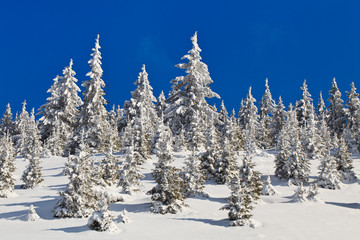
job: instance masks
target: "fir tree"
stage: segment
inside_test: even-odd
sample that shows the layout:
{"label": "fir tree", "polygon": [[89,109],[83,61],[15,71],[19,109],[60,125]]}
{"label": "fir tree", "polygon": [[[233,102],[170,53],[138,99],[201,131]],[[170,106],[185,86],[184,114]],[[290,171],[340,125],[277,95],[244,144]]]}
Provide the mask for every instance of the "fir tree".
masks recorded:
{"label": "fir tree", "polygon": [[204,184],[206,181],[205,172],[201,167],[201,163],[198,156],[196,155],[195,150],[193,150],[191,155],[188,157],[186,162],[185,163],[185,168],[183,172],[184,186],[184,194],[186,197],[203,196],[208,196],[204,191]]}
{"label": "fir tree", "polygon": [[119,185],[126,194],[130,194],[131,195],[135,192],[139,191],[142,186],[141,179],[145,177],[144,175],[140,173],[139,165],[138,164],[139,160],[138,159],[142,157],[138,155],[140,154],[139,153],[135,151],[133,146],[128,146],[125,151],[125,155],[126,157],[121,167],[119,175],[120,176]]}
{"label": "fir tree", "polygon": [[[189,63],[182,63],[175,66],[181,69],[185,69],[187,74],[186,76],[180,76],[171,81],[172,85],[172,89],[167,100],[166,100],[169,105],[165,112],[165,122],[168,122],[171,129],[174,135],[178,135],[183,128],[185,136],[185,139],[189,142],[194,142],[197,140],[191,138],[194,132],[193,127],[198,127],[197,131],[204,135],[205,131],[204,127],[210,112],[214,111],[207,102],[205,98],[211,98],[215,97],[220,98],[218,94],[214,93],[209,86],[213,81],[210,76],[207,65],[202,62],[200,54],[201,50],[198,45],[197,40],[197,34],[196,32],[192,38],[191,38],[193,46],[191,50],[181,59],[187,59]],[[199,124],[194,124],[195,119]],[[199,146],[204,142],[198,142]],[[198,115],[195,118],[194,115]]]}
{"label": "fir tree", "polygon": [[158,117],[163,116],[164,112],[167,107],[166,99],[163,91],[162,90],[157,100],[157,103],[155,107]]}
{"label": "fir tree", "polygon": [[[82,105],[82,101],[78,95],[80,89],[76,84],[77,80],[75,77],[76,72],[72,69],[73,63],[71,58],[69,65],[63,69],[63,76],[57,76],[54,80],[52,87],[48,91],[51,95],[47,100],[47,102],[39,108],[40,112],[38,113],[42,115],[40,119],[40,127],[42,139],[48,147],[53,155],[62,155],[66,145],[74,133],[76,125],[76,118],[78,114],[78,107]],[[53,146],[56,142],[56,147]]]}
{"label": "fir tree", "polygon": [[137,125],[133,127],[138,129],[138,133],[141,135],[134,139],[134,144],[138,145],[140,154],[147,158],[151,151],[151,141],[154,134],[156,130],[156,124],[158,121],[158,116],[155,107],[156,98],[153,95],[152,88],[150,85],[148,78],[148,73],[146,72],[145,65],[143,65],[142,70],[139,74],[137,81],[136,80],[134,84],[138,87],[132,92],[132,98],[124,104],[125,113],[125,117],[127,121],[127,125]]}
{"label": "fir tree", "polygon": [[346,125],[346,116],[343,105],[343,101],[341,98],[341,93],[338,88],[337,85],[335,78],[334,77],[332,84],[332,86],[329,92],[330,96],[328,100],[330,104],[328,107],[328,111],[327,122],[332,132],[332,135],[335,134],[339,137],[340,137],[344,130]]}
{"label": "fir tree", "polygon": [[352,181],[356,179],[355,173],[353,171],[353,166],[351,157],[351,153],[348,151],[348,147],[345,141],[344,137],[341,137],[339,142],[339,146],[337,151],[335,157],[337,164],[337,169],[340,174],[343,181],[347,182]]}
{"label": "fir tree", "polygon": [[13,136],[14,134],[15,128],[15,124],[12,119],[12,114],[10,104],[9,102],[6,107],[6,110],[2,117],[0,121],[1,121],[0,126],[0,135],[4,135],[9,134],[7,135]]}
{"label": "fir tree", "polygon": [[265,84],[265,92],[262,98],[259,103],[259,122],[261,127],[262,125],[262,138],[261,136],[263,148],[269,148],[273,146],[273,140],[270,136],[270,126],[272,122],[272,118],[274,114],[275,106],[275,102],[272,98],[268,83],[268,79],[266,77]]}
{"label": "fir tree", "polygon": [[328,152],[322,161],[319,167],[320,172],[319,176],[318,185],[323,188],[333,189],[339,189],[341,188],[340,183],[340,175],[338,171],[337,170],[337,164],[335,158]]}
{"label": "fir tree", "polygon": [[[93,172],[93,161],[90,156],[90,151],[88,146],[83,141],[84,137],[81,136],[80,143],[75,155],[70,155],[67,162],[65,164],[66,170],[65,170],[70,180],[65,191],[59,191],[60,198],[54,211],[54,217],[64,218],[68,217],[73,218],[80,218],[89,216],[97,206],[95,195],[93,188],[95,184]],[[84,131],[82,135],[85,135]]]}
{"label": "fir tree", "polygon": [[26,109],[26,100],[25,100],[22,105],[22,110],[20,114],[17,117],[15,121],[15,126],[17,134],[18,135],[14,136],[15,140],[15,145],[16,155],[26,155],[27,151],[26,146],[27,146],[26,139],[28,128],[30,124],[30,118],[29,114]]}
{"label": "fir tree", "polygon": [[102,79],[103,71],[101,67],[101,57],[99,41],[99,35],[97,35],[95,46],[91,55],[92,59],[89,60],[90,67],[91,71],[86,74],[90,77],[90,80],[84,81],[81,85],[86,88],[83,94],[83,99],[84,103],[81,107],[77,120],[77,129],[74,134],[66,149],[66,154],[73,154],[79,145],[82,132],[86,133],[85,145],[86,143],[93,152],[101,152],[106,151],[109,143],[107,130],[109,130],[108,113],[105,107],[107,103],[104,97],[105,93],[103,89],[106,85]]}
{"label": "fir tree", "polygon": [[172,151],[171,142],[172,134],[170,128],[160,123],[159,130],[160,128],[159,140],[156,145],[156,154],[158,158],[158,162],[156,164],[152,174],[157,185],[152,189],[148,192],[152,195],[151,211],[155,213],[165,214],[170,213],[174,214],[182,210],[182,208],[187,205],[184,202],[184,196],[182,192],[183,186],[184,185],[183,181],[180,177],[179,169],[176,168],[170,165],[174,160]]}
{"label": "fir tree", "polygon": [[322,92],[321,91],[319,97],[318,101],[318,104],[316,110],[316,120],[319,122],[326,118],[327,113],[326,112],[326,107],[322,96]]}
{"label": "fir tree", "polygon": [[110,186],[115,184],[119,180],[118,171],[119,173],[118,164],[119,160],[113,154],[112,145],[113,147],[112,141],[110,141],[110,145],[108,150],[106,151],[105,156],[101,161],[100,164],[101,173],[101,177],[105,182],[106,184]]}
{"label": "fir tree", "polygon": [[39,131],[36,122],[35,123],[34,109],[32,109],[30,121],[27,127],[24,140],[25,145],[24,146],[24,158],[29,161],[29,164],[24,172],[22,176],[22,180],[25,184],[21,187],[27,189],[29,188],[33,188],[40,184],[43,180],[41,172],[41,168],[40,163],[41,163],[40,158],[42,150]]}
{"label": "fir tree", "polygon": [[0,198],[5,198],[9,197],[13,193],[15,185],[15,180],[13,175],[15,170],[14,159],[15,154],[12,142],[9,135],[6,134],[0,137]]}
{"label": "fir tree", "polygon": [[275,195],[277,192],[271,183],[270,175],[268,175],[266,180],[263,182],[263,186],[261,191],[261,195]]}
{"label": "fir tree", "polygon": [[284,109],[285,109],[285,106],[283,104],[281,96],[280,96],[273,115],[272,121],[269,127],[270,129],[270,137],[272,140],[275,146],[277,147],[281,130],[285,124],[286,113]]}
{"label": "fir tree", "polygon": [[300,183],[296,190],[295,189],[295,193],[293,197],[294,197],[294,202],[305,203],[303,202],[308,202],[307,197],[308,193],[306,189],[303,187],[303,183]]}
{"label": "fir tree", "polygon": [[235,171],[237,171],[236,157],[236,153],[235,153],[233,148],[229,142],[227,138],[223,138],[220,143],[220,150],[219,157],[216,159],[214,173],[214,177],[215,181],[219,184],[225,184],[230,175]]}
{"label": "fir tree", "polygon": [[347,97],[346,106],[348,107],[347,122],[346,129],[348,132],[348,136],[346,140],[349,146],[354,149],[360,151],[360,133],[359,135],[360,129],[360,102],[359,95],[356,91],[356,87],[352,81],[351,87],[351,91],[347,92]]}
{"label": "fir tree", "polygon": [[40,218],[38,214],[36,212],[34,208],[33,204],[31,204],[28,212],[26,218],[27,221],[35,221]]}

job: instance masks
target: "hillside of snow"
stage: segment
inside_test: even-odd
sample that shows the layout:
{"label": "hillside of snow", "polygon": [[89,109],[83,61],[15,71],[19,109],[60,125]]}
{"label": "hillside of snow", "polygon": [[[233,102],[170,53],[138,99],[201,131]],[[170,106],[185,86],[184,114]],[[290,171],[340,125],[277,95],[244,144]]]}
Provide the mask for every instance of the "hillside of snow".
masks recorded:
{"label": "hillside of snow", "polygon": [[[324,239],[328,240],[349,239],[357,239],[360,234],[360,181],[349,184],[344,184],[340,190],[319,189],[321,198],[324,203],[294,203],[291,198],[297,186],[288,186],[286,181],[281,181],[274,177],[274,151],[258,152],[254,160],[257,164],[256,169],[262,173],[263,179],[270,173],[272,182],[279,195],[261,197],[253,212],[253,218],[256,223],[256,228],[244,227],[228,227],[227,211],[218,210],[226,204],[229,193],[228,187],[211,182],[206,182],[205,191],[211,196],[207,198],[189,198],[185,200],[189,206],[181,213],[175,215],[171,214],[162,215],[151,213],[149,209],[151,196],[145,193],[155,185],[151,175],[156,159],[155,155],[143,165],[142,171],[146,177],[143,181],[144,187],[142,191],[132,196],[123,194],[125,201],[111,204],[110,208],[119,231],[115,233],[92,231],[87,226],[88,219],[58,219],[53,217],[52,211],[56,204],[59,190],[63,190],[68,182],[67,177],[62,174],[66,158],[58,157],[42,158],[44,183],[35,189],[21,189],[20,177],[27,164],[23,158],[16,158],[16,184],[15,195],[10,198],[0,198],[0,227],[1,239],[56,239],[186,239],[305,239]],[[26,221],[26,215],[32,203],[40,218],[33,222]],[[310,182],[315,181],[318,175],[319,160],[311,162],[311,170]],[[119,222],[119,215],[124,208],[129,212],[130,222],[126,224]],[[181,167],[188,153],[175,153],[175,164]],[[355,173],[360,177],[360,155],[353,156]]]}

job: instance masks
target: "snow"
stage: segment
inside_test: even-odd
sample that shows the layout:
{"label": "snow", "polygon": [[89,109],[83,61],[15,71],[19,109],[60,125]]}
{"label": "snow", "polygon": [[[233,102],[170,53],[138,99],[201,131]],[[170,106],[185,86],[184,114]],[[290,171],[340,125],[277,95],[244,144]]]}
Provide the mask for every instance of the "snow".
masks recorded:
{"label": "snow", "polygon": [[[209,194],[209,198],[199,197],[185,199],[189,207],[185,207],[182,213],[174,214],[155,214],[150,212],[150,196],[145,193],[156,185],[150,174],[157,159],[154,155],[143,165],[141,170],[145,177],[142,181],[144,186],[143,190],[131,196],[124,196],[124,202],[110,204],[110,212],[118,229],[117,232],[98,232],[88,229],[88,218],[71,218],[59,219],[53,217],[52,212],[59,197],[57,192],[64,189],[69,180],[62,174],[66,158],[58,157],[43,158],[42,162],[44,183],[33,189],[21,189],[21,175],[28,163],[22,158],[16,158],[15,162],[17,169],[15,173],[16,182],[15,195],[10,198],[0,198],[0,225],[1,239],[52,239],[150,239],[277,239],[281,240],[296,239],[355,239],[360,233],[360,197],[360,186],[358,181],[344,185],[340,190],[334,190],[319,188],[319,198],[324,202],[293,203],[292,198],[297,186],[288,186],[287,181],[277,179],[274,175],[274,151],[268,151],[264,153],[259,153],[252,160],[257,164],[255,169],[261,172],[264,180],[270,172],[271,182],[280,195],[263,196],[253,211],[253,223],[256,227],[228,227],[227,211],[218,210],[225,205],[230,192],[227,186],[217,184],[213,182],[206,182],[204,190]],[[317,180],[319,161],[312,159],[311,164],[310,182]],[[190,152],[175,153],[175,160],[174,165],[183,167],[185,159]],[[33,222],[26,221],[26,217],[32,203],[40,218]],[[360,177],[360,155],[353,156],[355,173]],[[117,220],[126,208],[128,217],[131,221],[127,225]],[[309,189],[309,184],[304,184],[305,189]],[[103,157],[97,154],[97,158]]]}

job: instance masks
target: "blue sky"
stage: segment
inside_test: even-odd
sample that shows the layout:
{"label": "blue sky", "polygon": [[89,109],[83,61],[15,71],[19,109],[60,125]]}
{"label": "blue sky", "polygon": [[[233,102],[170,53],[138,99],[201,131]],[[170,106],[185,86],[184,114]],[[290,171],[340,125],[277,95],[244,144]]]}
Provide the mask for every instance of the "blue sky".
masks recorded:
{"label": "blue sky", "polygon": [[306,1],[234,1],[171,1],[91,1],[17,1],[3,1],[0,10],[0,25],[1,29],[0,46],[1,50],[0,59],[0,115],[5,111],[6,104],[10,102],[14,112],[20,110],[22,100],[27,99],[29,108],[38,108],[49,96],[46,92],[55,76],[62,73],[62,69],[68,64],[71,57],[74,61],[74,69],[80,82],[88,79],[85,75],[89,70],[88,62],[96,35],[100,33],[100,42],[103,59],[104,80],[108,86],[105,90],[107,94],[106,99],[110,102],[109,107],[113,104],[123,105],[124,101],[129,99],[142,64],[146,64],[150,82],[157,97],[162,89],[167,94],[171,87],[170,80],[184,74],[183,70],[176,69],[174,65],[181,62],[181,58],[191,47],[190,37],[198,30],[198,43],[202,49],[203,60],[209,67],[210,74],[214,82],[210,87],[223,98],[229,111],[233,108],[238,111],[241,99],[245,97],[249,87],[252,86],[254,97],[259,101],[264,91],[264,80],[268,77],[272,95],[276,99],[281,95],[287,104],[294,102],[301,97],[300,87],[305,78],[316,104],[321,89],[326,99],[332,78],[336,77],[340,89],[343,94],[349,90],[352,80],[360,89],[360,4],[355,1]]}

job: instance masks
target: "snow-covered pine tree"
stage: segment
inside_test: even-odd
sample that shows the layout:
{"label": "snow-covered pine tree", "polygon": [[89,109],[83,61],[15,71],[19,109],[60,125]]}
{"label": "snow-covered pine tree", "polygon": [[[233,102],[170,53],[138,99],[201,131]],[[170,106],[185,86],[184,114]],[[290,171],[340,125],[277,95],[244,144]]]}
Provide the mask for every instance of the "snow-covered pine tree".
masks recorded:
{"label": "snow-covered pine tree", "polygon": [[187,145],[187,149],[195,149],[196,151],[200,151],[204,145],[205,141],[204,130],[205,129],[204,124],[206,124],[206,122],[202,121],[201,120],[199,112],[197,112],[192,114],[192,119],[190,123],[190,128],[188,132],[186,133],[187,137],[185,140],[186,140]]}
{"label": "snow-covered pine tree", "polygon": [[[53,155],[63,155],[65,147],[75,131],[78,112],[78,107],[82,105],[82,101],[78,94],[80,92],[80,88],[76,84],[77,80],[75,77],[76,72],[72,69],[73,63],[71,58],[69,65],[62,70],[63,76],[57,76],[54,80],[52,87],[47,91],[52,95],[47,100],[47,102],[39,108],[40,112],[38,114],[43,115],[40,119],[40,127],[42,139],[50,149],[49,149]],[[56,142],[56,147],[53,146]]]}
{"label": "snow-covered pine tree", "polygon": [[218,116],[217,127],[222,137],[223,135],[224,137],[226,129],[225,131],[225,128],[224,130],[226,122],[228,122],[229,118],[227,110],[224,104],[224,101],[221,102],[220,110]]}
{"label": "snow-covered pine tree", "polygon": [[341,93],[338,88],[337,85],[335,78],[334,77],[332,84],[332,86],[329,92],[330,96],[328,100],[330,104],[328,107],[328,111],[327,122],[331,130],[332,135],[336,134],[338,138],[339,137],[340,137],[344,130],[346,125],[346,115],[345,110],[343,105],[343,101],[341,98]]}
{"label": "snow-covered pine tree", "polygon": [[254,139],[252,131],[250,127],[245,133],[244,138],[244,153],[242,161],[242,165],[239,172],[240,174],[240,181],[242,188],[250,194],[252,203],[257,201],[260,197],[262,186],[261,177],[260,172],[254,170],[255,164],[252,160],[256,150],[256,147],[254,143]]}
{"label": "snow-covered pine tree", "polygon": [[273,140],[270,136],[270,127],[274,113],[275,107],[275,102],[272,98],[272,97],[268,83],[268,78],[266,78],[265,83],[265,92],[261,99],[259,103],[259,122],[261,127],[262,125],[262,143],[264,149],[268,148],[273,147]]}
{"label": "snow-covered pine tree", "polygon": [[353,82],[351,84],[351,89],[347,94],[347,98],[346,105],[348,108],[346,129],[349,133],[346,140],[347,144],[353,149],[359,151],[360,151],[360,102],[359,95],[356,91],[356,88]]}
{"label": "snow-covered pine tree", "polygon": [[[172,85],[172,89],[166,102],[170,105],[165,109],[165,122],[167,122],[174,135],[178,135],[182,129],[184,130],[186,142],[196,142],[192,138],[193,129],[194,125],[193,121],[198,121],[197,127],[201,127],[197,131],[201,132],[204,136],[205,132],[204,127],[210,112],[214,111],[207,102],[205,98],[211,98],[215,97],[220,98],[218,94],[214,93],[209,86],[213,81],[210,76],[207,65],[201,61],[200,50],[197,41],[197,33],[195,32],[194,36],[191,38],[193,46],[191,50],[181,59],[187,59],[189,63],[182,63],[175,66],[181,69],[185,69],[187,76],[180,76],[171,81]],[[203,142],[196,143],[200,146]],[[193,116],[197,114],[197,118]]]}
{"label": "snow-covered pine tree", "polygon": [[233,108],[230,118],[230,126],[229,126],[232,130],[230,135],[228,137],[230,142],[233,144],[235,152],[239,152],[242,149],[243,145],[243,139],[242,132],[238,124],[237,125],[237,120],[235,116],[235,111]]}
{"label": "snow-covered pine tree", "polygon": [[280,134],[278,148],[279,146],[279,152],[277,156],[275,161],[276,167],[275,174],[278,178],[283,179],[291,180],[292,183],[297,185],[301,183],[307,182],[310,170],[309,162],[306,158],[302,145],[300,141],[298,124],[295,111],[292,110],[292,105],[290,105],[288,114],[287,119],[285,125]]}
{"label": "snow-covered pine tree", "polygon": [[180,177],[180,170],[170,165],[174,162],[172,148],[171,143],[172,133],[169,127],[165,126],[160,122],[158,129],[160,133],[159,135],[159,139],[156,145],[156,154],[158,158],[158,162],[156,164],[152,174],[157,185],[152,189],[148,192],[152,195],[151,211],[155,213],[165,214],[170,213],[174,214],[182,210],[181,209],[187,205],[183,202],[185,198],[182,192],[184,184],[183,180]]}
{"label": "snow-covered pine tree", "polygon": [[306,153],[309,158],[318,158],[318,151],[317,140],[318,136],[316,136],[316,129],[315,114],[314,107],[312,101],[311,95],[308,91],[308,88],[305,79],[301,88],[302,92],[302,99],[297,102],[296,107],[296,115],[300,129],[300,133],[301,143]]}
{"label": "snow-covered pine tree", "polygon": [[109,142],[109,148],[111,144],[112,146],[110,147],[114,150],[112,151],[120,151],[121,149],[121,142],[119,130],[118,125],[119,117],[117,112],[122,110],[118,107],[117,111],[116,109],[115,111],[115,105],[113,105],[113,107],[111,111],[109,113],[109,123],[110,129],[108,130],[109,132],[109,136],[110,140],[112,143]]}
{"label": "snow-covered pine tree", "polygon": [[307,197],[308,193],[306,189],[303,187],[303,183],[300,183],[296,190],[295,189],[295,194],[293,196],[294,200],[292,201],[301,203],[308,202]]}
{"label": "snow-covered pine tree", "polygon": [[259,129],[259,123],[258,121],[259,117],[257,113],[257,108],[255,105],[256,99],[253,97],[251,92],[252,88],[250,87],[248,92],[247,97],[242,108],[242,115],[241,120],[239,117],[241,127],[243,132],[247,131],[251,132],[254,137],[253,142],[257,148],[261,144],[257,141],[262,134],[260,134]]}
{"label": "snow-covered pine tree", "polygon": [[31,204],[28,212],[26,218],[27,221],[35,221],[40,218],[38,214],[37,214],[35,209],[34,208],[33,204]]}
{"label": "snow-covered pine tree", "polygon": [[15,180],[13,175],[15,170],[14,159],[15,154],[13,144],[11,139],[9,135],[6,134],[0,137],[0,198],[6,198],[11,196],[14,190],[15,184]]}
{"label": "snow-covered pine tree", "polygon": [[281,96],[280,95],[278,102],[276,106],[273,114],[272,121],[269,126],[270,130],[270,137],[272,140],[274,144],[274,146],[278,148],[279,137],[281,130],[285,124],[286,114],[285,109],[284,111],[285,107],[283,104]]}
{"label": "snow-covered pine tree", "polygon": [[277,192],[271,183],[271,179],[269,174],[266,179],[263,183],[263,186],[261,191],[261,195],[275,195]]}
{"label": "snow-covered pine tree", "polygon": [[203,196],[208,196],[204,191],[204,184],[206,181],[206,177],[205,172],[201,167],[201,162],[195,151],[195,149],[193,149],[192,153],[187,159],[185,163],[185,167],[183,171],[182,177],[184,181],[184,188],[183,192],[186,197]]}
{"label": "snow-covered pine tree", "polygon": [[26,99],[22,104],[22,110],[21,112],[17,117],[15,121],[15,130],[17,134],[14,138],[15,142],[15,147],[16,155],[25,155],[27,151],[26,148],[27,144],[25,139],[26,139],[27,130],[30,123],[30,118],[29,114],[26,109]]}
{"label": "snow-covered pine tree", "polygon": [[179,152],[187,150],[187,145],[185,141],[184,131],[181,129],[179,134],[175,136],[174,142],[174,146],[173,147],[175,152]]}
{"label": "snow-covered pine tree", "polygon": [[239,175],[236,174],[229,177],[228,183],[231,193],[230,197],[228,199],[228,203],[219,210],[229,210],[228,216],[230,221],[228,226],[248,226],[252,227],[254,226],[251,220],[252,216],[251,212],[254,208],[254,203],[251,196],[250,192],[243,188]]}
{"label": "snow-covered pine tree", "polygon": [[144,175],[140,173],[140,167],[138,163],[142,157],[140,155],[137,151],[135,151],[133,146],[134,142],[130,146],[126,147],[125,151],[125,155],[126,157],[121,166],[121,168],[118,175],[119,175],[120,179],[118,184],[122,189],[122,191],[126,193],[131,195],[135,192],[139,191],[142,186],[141,179],[145,177]]}
{"label": "snow-covered pine tree", "polygon": [[6,110],[1,119],[0,128],[0,135],[4,136],[5,135],[9,135],[11,138],[14,134],[15,128],[15,124],[12,119],[12,114],[10,104],[9,102],[6,107]]}
{"label": "snow-covered pine tree", "polygon": [[316,110],[316,118],[317,122],[319,122],[323,119],[325,119],[327,114],[326,109],[326,107],[322,96],[322,92],[320,91],[319,99],[318,100],[318,104]]}
{"label": "snow-covered pine tree", "polygon": [[61,218],[80,218],[89,216],[97,206],[97,202],[93,188],[95,184],[93,170],[93,160],[90,156],[90,150],[83,140],[85,134],[83,130],[80,140],[79,148],[76,149],[75,155],[70,155],[67,162],[65,164],[65,171],[69,178],[69,182],[65,191],[60,191],[59,193],[60,197],[54,210],[54,216]]}
{"label": "snow-covered pine tree", "polygon": [[329,150],[321,162],[321,163],[319,167],[320,172],[318,182],[318,186],[322,187],[323,188],[333,189],[333,190],[342,188],[341,187],[340,182],[341,177],[337,169],[337,164],[335,159],[331,154]]}
{"label": "snow-covered pine tree", "polygon": [[110,186],[116,184],[119,180],[119,174],[118,176],[119,170],[118,163],[119,161],[117,157],[113,155],[113,140],[110,139],[109,149],[105,152],[105,157],[101,160],[100,165],[101,177],[105,182],[106,184]]}
{"label": "snow-covered pine tree", "polygon": [[356,178],[355,174],[353,170],[353,162],[351,158],[351,154],[348,150],[348,147],[344,138],[345,137],[341,137],[339,140],[339,144],[335,157],[337,165],[337,169],[340,174],[343,181],[348,182],[354,181]]}
{"label": "snow-covered pine tree", "polygon": [[34,109],[32,109],[29,125],[28,125],[25,133],[24,144],[25,142],[24,148],[23,157],[30,162],[23,174],[21,179],[24,183],[22,186],[23,189],[33,188],[40,184],[43,180],[41,172],[42,167],[40,165],[41,163],[40,158],[42,150],[40,138],[40,134],[39,132],[37,123],[35,122]]}
{"label": "snow-covered pine tree", "polygon": [[219,132],[218,128],[215,127],[214,120],[211,120],[207,129],[205,137],[206,137],[206,142],[205,146],[206,150],[201,156],[200,158],[202,167],[206,172],[207,178],[210,179],[214,178],[216,174],[215,173],[215,168],[217,160],[220,158],[221,149],[220,148],[220,139]]}
{"label": "snow-covered pine tree", "polygon": [[132,98],[124,103],[125,115],[127,125],[131,124],[135,124],[138,131],[141,135],[135,138],[134,139],[134,144],[141,148],[138,152],[146,158],[147,158],[151,151],[151,141],[154,134],[156,130],[156,125],[159,119],[156,111],[154,102],[156,102],[156,99],[153,94],[148,78],[148,73],[146,72],[145,65],[143,65],[142,70],[139,74],[137,81],[136,80],[134,84],[138,87],[133,91],[131,92]]}
{"label": "snow-covered pine tree", "polygon": [[311,183],[308,191],[307,200],[313,202],[322,202],[322,200],[320,199],[318,195],[319,195],[318,185],[315,183],[312,184]]}
{"label": "snow-covered pine tree", "polygon": [[101,67],[101,57],[99,41],[99,35],[97,35],[95,46],[91,55],[92,59],[89,60],[90,67],[91,71],[86,74],[90,77],[90,80],[84,81],[81,85],[86,88],[83,94],[83,104],[80,109],[77,120],[77,129],[75,132],[66,148],[66,155],[73,154],[80,143],[80,137],[83,131],[86,133],[85,145],[86,143],[92,152],[104,152],[108,147],[108,134],[107,130],[109,130],[108,113],[105,107],[107,103],[104,97],[105,93],[103,89],[106,85],[102,79],[103,71]]}
{"label": "snow-covered pine tree", "polygon": [[162,90],[157,100],[157,102],[155,108],[156,111],[159,118],[160,118],[161,114],[163,117],[164,112],[167,107],[166,99],[163,91]]}
{"label": "snow-covered pine tree", "polygon": [[220,150],[218,158],[216,158],[214,173],[214,180],[219,184],[225,184],[230,175],[235,171],[236,171],[237,173],[238,169],[236,161],[236,154],[233,147],[227,138],[223,138],[220,142]]}

